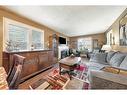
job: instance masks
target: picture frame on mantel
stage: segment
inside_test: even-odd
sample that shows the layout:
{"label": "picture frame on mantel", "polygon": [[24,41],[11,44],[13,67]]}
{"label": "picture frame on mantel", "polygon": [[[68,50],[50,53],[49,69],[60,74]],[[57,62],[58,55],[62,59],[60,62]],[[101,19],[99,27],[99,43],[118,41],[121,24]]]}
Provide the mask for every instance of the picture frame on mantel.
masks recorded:
{"label": "picture frame on mantel", "polygon": [[119,45],[122,46],[127,46],[127,14],[125,15],[120,19],[119,24]]}

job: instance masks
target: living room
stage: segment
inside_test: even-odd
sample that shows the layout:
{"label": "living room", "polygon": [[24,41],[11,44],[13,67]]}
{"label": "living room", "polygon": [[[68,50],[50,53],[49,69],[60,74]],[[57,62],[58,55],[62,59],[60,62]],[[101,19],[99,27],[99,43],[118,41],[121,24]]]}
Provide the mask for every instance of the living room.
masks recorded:
{"label": "living room", "polygon": [[76,89],[80,90],[101,89],[126,89],[127,87],[126,74],[127,76],[127,63],[126,65],[127,58],[125,53],[127,50],[126,46],[127,44],[126,39],[126,35],[127,11],[126,6],[0,6],[0,44],[1,45],[0,50],[1,80],[1,89],[12,89],[39,90],[72,90]]}

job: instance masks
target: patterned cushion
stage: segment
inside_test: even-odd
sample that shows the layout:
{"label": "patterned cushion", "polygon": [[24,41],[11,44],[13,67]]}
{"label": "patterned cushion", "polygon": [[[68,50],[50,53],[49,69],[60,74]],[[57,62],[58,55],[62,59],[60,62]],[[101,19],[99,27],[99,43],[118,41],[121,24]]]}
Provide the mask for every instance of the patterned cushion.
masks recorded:
{"label": "patterned cushion", "polygon": [[111,58],[110,62],[109,62],[111,66],[115,67],[119,67],[121,63],[125,57],[127,55],[120,53],[115,53],[115,55]]}
{"label": "patterned cushion", "polygon": [[101,70],[112,73],[118,74],[120,70],[118,68],[112,67],[105,67],[101,69]]}
{"label": "patterned cushion", "polygon": [[90,62],[94,62],[102,64],[107,64],[106,59],[107,53],[96,53],[90,58]]}
{"label": "patterned cushion", "polygon": [[120,68],[125,69],[127,70],[127,56],[126,56],[120,65]]}
{"label": "patterned cushion", "polygon": [[127,70],[120,70],[119,74],[124,75],[126,75],[127,77]]}
{"label": "patterned cushion", "polygon": [[109,64],[111,58],[113,57],[116,52],[112,51],[111,51],[109,52],[108,52],[106,60]]}

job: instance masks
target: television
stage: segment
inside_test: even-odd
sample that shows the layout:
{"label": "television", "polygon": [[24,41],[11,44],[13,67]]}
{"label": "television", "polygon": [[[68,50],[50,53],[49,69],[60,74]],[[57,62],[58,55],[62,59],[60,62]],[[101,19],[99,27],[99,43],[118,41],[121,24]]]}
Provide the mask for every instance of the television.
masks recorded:
{"label": "television", "polygon": [[66,44],[66,38],[60,37],[59,38],[59,44]]}

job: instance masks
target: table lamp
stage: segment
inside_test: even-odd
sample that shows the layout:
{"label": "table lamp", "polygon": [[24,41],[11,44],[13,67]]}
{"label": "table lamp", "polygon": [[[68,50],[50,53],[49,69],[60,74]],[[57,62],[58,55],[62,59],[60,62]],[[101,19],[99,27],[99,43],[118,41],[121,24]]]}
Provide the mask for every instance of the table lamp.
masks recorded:
{"label": "table lamp", "polygon": [[113,50],[112,49],[110,45],[103,45],[101,49],[102,50],[106,52]]}

